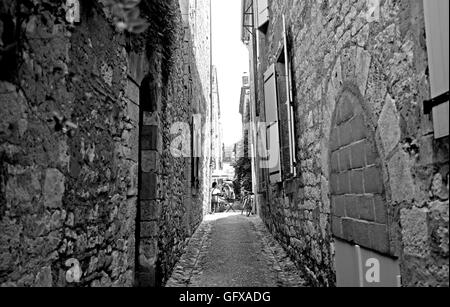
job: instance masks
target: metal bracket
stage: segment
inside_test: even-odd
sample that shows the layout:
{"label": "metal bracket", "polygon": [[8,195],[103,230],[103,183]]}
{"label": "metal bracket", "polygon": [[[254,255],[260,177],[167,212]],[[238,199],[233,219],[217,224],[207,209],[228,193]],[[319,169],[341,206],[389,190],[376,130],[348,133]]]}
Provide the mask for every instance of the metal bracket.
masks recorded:
{"label": "metal bracket", "polygon": [[427,115],[432,113],[433,108],[438,106],[449,101],[449,96],[450,98],[449,91],[446,92],[430,100],[424,101],[423,106],[424,104],[424,114],[428,114]]}

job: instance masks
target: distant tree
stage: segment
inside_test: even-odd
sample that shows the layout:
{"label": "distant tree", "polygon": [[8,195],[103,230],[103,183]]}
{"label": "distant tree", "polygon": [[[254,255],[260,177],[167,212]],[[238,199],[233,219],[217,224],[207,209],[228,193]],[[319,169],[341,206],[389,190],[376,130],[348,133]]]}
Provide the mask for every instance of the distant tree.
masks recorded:
{"label": "distant tree", "polygon": [[236,161],[237,162],[233,165],[235,169],[235,179],[234,183],[236,191],[236,192],[239,196],[242,190],[243,190],[251,192],[252,190],[252,174],[251,159],[247,158],[241,158]]}

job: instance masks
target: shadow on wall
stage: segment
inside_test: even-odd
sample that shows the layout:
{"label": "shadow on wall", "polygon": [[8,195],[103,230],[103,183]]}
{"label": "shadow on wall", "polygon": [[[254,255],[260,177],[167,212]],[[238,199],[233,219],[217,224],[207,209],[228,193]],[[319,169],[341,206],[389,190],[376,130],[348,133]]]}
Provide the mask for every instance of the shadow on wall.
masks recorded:
{"label": "shadow on wall", "polygon": [[7,4],[6,2],[1,5],[0,10],[0,68],[1,66],[0,75],[0,80],[5,81],[13,81],[17,73],[18,57],[17,51],[18,37],[18,32],[16,29],[16,22],[18,21],[13,18],[15,10],[15,6],[10,4],[12,3]]}

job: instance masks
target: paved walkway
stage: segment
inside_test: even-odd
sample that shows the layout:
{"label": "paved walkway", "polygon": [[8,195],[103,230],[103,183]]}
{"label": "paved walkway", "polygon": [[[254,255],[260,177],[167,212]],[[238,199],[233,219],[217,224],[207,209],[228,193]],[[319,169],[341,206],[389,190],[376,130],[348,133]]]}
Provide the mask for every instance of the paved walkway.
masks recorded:
{"label": "paved walkway", "polygon": [[268,232],[260,219],[256,217],[248,218],[239,214],[219,214],[212,216],[208,216],[191,239],[189,246],[175,269],[172,277],[167,284],[167,287],[303,287],[304,282],[295,266],[280,246]]}

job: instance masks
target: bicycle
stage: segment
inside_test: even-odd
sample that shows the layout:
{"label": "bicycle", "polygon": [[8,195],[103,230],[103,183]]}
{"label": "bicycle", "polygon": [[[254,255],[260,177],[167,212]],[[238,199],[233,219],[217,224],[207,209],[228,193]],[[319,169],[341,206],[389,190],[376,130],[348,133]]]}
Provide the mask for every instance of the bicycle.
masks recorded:
{"label": "bicycle", "polygon": [[245,210],[246,212],[247,217],[250,217],[251,214],[252,216],[253,207],[253,203],[254,201],[252,195],[248,195],[244,197],[243,204],[243,208],[241,214],[242,216],[244,213]]}

